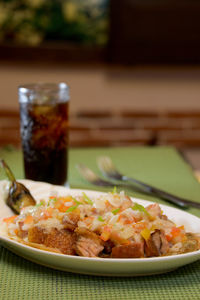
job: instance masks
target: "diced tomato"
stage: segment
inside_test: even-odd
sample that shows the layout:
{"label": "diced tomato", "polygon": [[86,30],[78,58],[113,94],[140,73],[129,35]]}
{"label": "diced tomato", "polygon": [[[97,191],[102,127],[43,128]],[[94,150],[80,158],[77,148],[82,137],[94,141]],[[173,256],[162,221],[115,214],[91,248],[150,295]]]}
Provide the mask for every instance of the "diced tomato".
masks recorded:
{"label": "diced tomato", "polygon": [[25,224],[29,224],[33,222],[33,217],[30,215],[29,215],[25,218],[24,223]]}
{"label": "diced tomato", "polygon": [[[60,197],[59,200],[54,203],[54,207],[60,211],[61,212],[66,212],[68,208],[74,205],[74,202],[72,197],[70,196],[66,197]],[[69,202],[69,206],[68,204]]]}
{"label": "diced tomato", "polygon": [[18,215],[16,215],[6,218],[4,218],[3,221],[7,223],[7,224],[12,223],[17,216]]}
{"label": "diced tomato", "polygon": [[122,221],[123,219],[123,215],[119,215],[118,220],[118,221]]}
{"label": "diced tomato", "polygon": [[182,230],[178,227],[173,227],[171,231],[172,238],[173,237],[175,237],[179,235],[181,231]]}
{"label": "diced tomato", "polygon": [[60,208],[58,208],[60,212],[66,212],[66,210],[72,205],[66,206],[65,203],[63,203],[58,207]]}
{"label": "diced tomato", "polygon": [[166,235],[166,239],[169,241],[173,240],[171,239],[176,239],[178,243],[177,237],[178,239],[181,238],[179,239],[184,240],[185,236],[184,232],[183,234],[184,226],[180,226],[178,227],[173,227],[169,235]]}
{"label": "diced tomato", "polygon": [[61,212],[66,212],[67,209],[71,206],[73,205],[71,203],[68,207],[65,203],[58,201],[60,202],[56,204],[55,207],[56,208]]}
{"label": "diced tomato", "polygon": [[170,242],[172,238],[172,235],[167,235],[165,236],[168,242]]}
{"label": "diced tomato", "polygon": [[127,218],[126,219],[125,221],[124,219],[124,224],[126,225],[134,223],[133,222],[133,221]]}

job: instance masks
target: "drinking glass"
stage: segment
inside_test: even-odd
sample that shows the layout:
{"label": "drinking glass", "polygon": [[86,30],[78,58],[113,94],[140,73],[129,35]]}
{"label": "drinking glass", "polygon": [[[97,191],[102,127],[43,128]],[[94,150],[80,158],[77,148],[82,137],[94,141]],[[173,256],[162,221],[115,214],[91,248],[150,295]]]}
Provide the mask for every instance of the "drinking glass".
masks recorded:
{"label": "drinking glass", "polygon": [[19,86],[18,90],[20,110],[20,129],[23,152],[24,164],[25,178],[38,181],[48,182],[54,184],[63,185],[67,185],[68,152],[69,119],[68,117],[69,103],[69,89],[66,83],[60,82],[62,83],[44,83],[28,84]]}

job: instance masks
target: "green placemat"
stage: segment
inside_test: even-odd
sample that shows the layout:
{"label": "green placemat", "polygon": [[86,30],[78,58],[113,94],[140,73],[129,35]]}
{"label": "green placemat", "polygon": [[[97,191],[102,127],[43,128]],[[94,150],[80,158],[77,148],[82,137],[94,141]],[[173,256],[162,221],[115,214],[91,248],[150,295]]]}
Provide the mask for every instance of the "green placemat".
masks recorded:
{"label": "green placemat", "polygon": [[[74,274],[50,269],[30,262],[13,254],[4,248],[0,246],[0,299],[5,300],[20,299],[200,299],[200,261],[191,264],[166,274],[142,277],[118,278],[100,277]],[[74,149],[70,151],[69,176],[70,186],[82,188],[94,188],[81,178],[76,169],[75,165],[80,162],[85,163],[95,171],[98,172],[96,165],[96,157],[100,155],[110,155],[121,171],[128,175],[135,177],[183,197],[191,199],[196,201],[200,201],[200,184],[196,181],[191,168],[179,155],[174,149],[166,147],[148,148],[140,147],[138,148],[78,149]],[[22,161],[22,156],[21,151],[5,150],[0,150],[0,156],[5,159],[13,170],[17,178],[23,178]],[[164,204],[162,200],[137,193],[131,192],[131,196],[153,200]],[[200,217],[200,210],[192,208],[187,211]],[[5,178],[2,171],[0,173],[0,179]]]}

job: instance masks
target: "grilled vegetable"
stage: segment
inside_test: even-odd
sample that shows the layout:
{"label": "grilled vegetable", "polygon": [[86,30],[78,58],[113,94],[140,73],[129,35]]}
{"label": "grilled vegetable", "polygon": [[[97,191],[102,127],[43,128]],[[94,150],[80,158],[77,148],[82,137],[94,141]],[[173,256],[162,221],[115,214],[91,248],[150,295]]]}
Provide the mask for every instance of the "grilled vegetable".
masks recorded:
{"label": "grilled vegetable", "polygon": [[16,213],[19,214],[22,208],[26,207],[27,206],[35,205],[36,203],[35,199],[33,197],[28,189],[22,184],[16,181],[16,180],[13,174],[8,166],[3,159],[0,159],[0,163],[4,170],[8,178],[11,183],[9,190],[8,196],[6,200],[6,204]]}

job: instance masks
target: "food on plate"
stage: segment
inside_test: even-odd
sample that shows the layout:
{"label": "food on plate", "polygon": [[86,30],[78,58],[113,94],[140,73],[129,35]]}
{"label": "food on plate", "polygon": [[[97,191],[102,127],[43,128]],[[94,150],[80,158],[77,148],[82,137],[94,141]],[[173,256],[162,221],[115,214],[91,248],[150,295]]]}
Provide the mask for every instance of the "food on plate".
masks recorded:
{"label": "food on plate", "polygon": [[28,189],[21,183],[17,182],[13,174],[10,169],[6,163],[2,158],[0,161],[0,163],[1,165],[5,171],[6,174],[8,178],[11,183],[6,201],[6,203],[15,213],[19,214],[22,208],[28,206],[37,204],[35,200]]}
{"label": "food on plate", "polygon": [[200,249],[200,236],[196,234],[186,232],[184,226],[178,226],[165,215],[157,203],[151,204],[145,207],[132,201],[130,197],[123,192],[117,193],[115,189],[113,192],[99,194],[97,197],[90,197],[84,193],[80,193],[75,196],[69,195],[64,196],[52,195],[47,201],[42,200],[36,205],[23,208],[19,215],[15,215],[8,218],[4,218],[3,222],[9,237],[27,245],[41,249],[60,253],[70,255],[89,257],[118,258],[139,258],[154,257],[178,254],[195,251]]}

